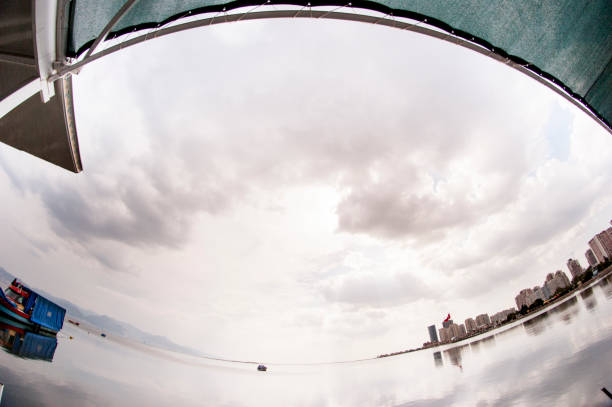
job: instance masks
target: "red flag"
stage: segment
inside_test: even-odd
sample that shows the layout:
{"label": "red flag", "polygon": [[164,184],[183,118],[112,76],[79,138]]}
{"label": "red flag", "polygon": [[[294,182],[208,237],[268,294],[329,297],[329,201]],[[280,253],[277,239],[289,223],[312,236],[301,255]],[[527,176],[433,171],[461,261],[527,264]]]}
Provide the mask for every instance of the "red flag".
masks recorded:
{"label": "red flag", "polygon": [[450,320],[451,317],[449,313],[446,318],[443,322],[448,322],[446,321]]}

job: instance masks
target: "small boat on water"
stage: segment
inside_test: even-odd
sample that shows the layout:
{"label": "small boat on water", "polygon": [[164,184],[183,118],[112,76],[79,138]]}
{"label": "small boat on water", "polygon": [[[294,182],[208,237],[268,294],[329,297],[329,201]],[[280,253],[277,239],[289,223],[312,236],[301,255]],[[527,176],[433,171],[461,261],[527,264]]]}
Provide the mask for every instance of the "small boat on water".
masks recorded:
{"label": "small boat on water", "polygon": [[267,371],[267,367],[264,365],[260,364],[259,366],[258,364],[257,370],[260,371]]}
{"label": "small boat on water", "polygon": [[62,307],[47,299],[26,286],[19,279],[14,279],[10,286],[4,292],[0,289],[0,314],[8,317],[24,325],[30,330],[34,332],[54,335],[62,329],[66,310]]}

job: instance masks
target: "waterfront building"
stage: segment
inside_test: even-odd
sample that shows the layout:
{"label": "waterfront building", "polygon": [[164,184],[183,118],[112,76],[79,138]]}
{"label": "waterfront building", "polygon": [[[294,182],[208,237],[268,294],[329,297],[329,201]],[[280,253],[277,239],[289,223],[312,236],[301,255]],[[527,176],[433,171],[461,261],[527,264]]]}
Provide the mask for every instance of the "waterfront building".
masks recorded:
{"label": "waterfront building", "polygon": [[454,339],[458,339],[462,338],[466,336],[465,328],[463,325],[459,325],[452,323],[447,327],[439,328],[440,342],[445,343],[450,341]]}
{"label": "waterfront building", "polygon": [[592,250],[593,249],[587,249],[587,251],[585,253],[585,257],[590,266],[593,267],[597,266],[599,263],[596,258]]}
{"label": "waterfront building", "polygon": [[491,323],[494,325],[499,325],[503,323],[507,320],[508,315],[509,315],[516,312],[516,309],[512,307],[494,314],[490,317]]}
{"label": "waterfront building", "polygon": [[485,313],[486,314],[481,314],[476,317],[475,320],[476,323],[479,328],[489,326],[491,323],[489,316]]}
{"label": "waterfront building", "polygon": [[435,325],[432,325],[428,327],[428,328],[430,339],[431,342],[434,343],[438,342],[438,338]]}
{"label": "waterfront building", "polygon": [[584,271],[578,260],[570,258],[567,262],[567,266],[572,276],[572,278],[576,278],[581,275],[582,275]]}
{"label": "waterfront building", "polygon": [[612,259],[612,238],[608,233],[607,231],[603,231],[601,232],[595,236],[600,243],[600,244],[603,249],[603,255],[609,259]]}
{"label": "waterfront building", "polygon": [[553,294],[553,293],[550,288],[550,284],[546,284],[549,282],[545,281],[544,285],[542,287],[542,291],[545,300],[549,299]]}
{"label": "waterfront building", "polygon": [[520,311],[523,306],[529,307],[532,303],[530,301],[533,295],[532,289],[531,288],[527,288],[520,291],[518,295],[515,297],[515,301],[518,309],[519,309]]}
{"label": "waterfront building", "polygon": [[604,250],[603,246],[597,237],[596,235],[595,237],[591,239],[588,243],[589,247],[590,247],[599,263],[603,263],[605,261],[604,254]]}
{"label": "waterfront building", "polygon": [[[463,337],[464,336],[461,329],[459,325],[453,323],[449,328],[451,332],[451,339],[458,339]],[[465,328],[463,328],[463,333],[465,330]]]}
{"label": "waterfront building", "polygon": [[477,325],[474,319],[473,318],[469,318],[465,320],[465,327],[468,333],[470,333],[477,330]]}
{"label": "waterfront building", "polygon": [[[545,299],[548,299],[554,295],[557,289],[560,285],[560,280],[556,279],[553,273],[549,273],[543,285],[543,291]],[[552,278],[547,278],[550,276]]]}
{"label": "waterfront building", "polygon": [[439,329],[440,341],[443,343],[450,341],[451,337],[452,337],[450,329],[451,328],[445,327]]}
{"label": "waterfront building", "polygon": [[492,325],[496,326],[502,323],[506,319],[502,319],[502,311],[495,313],[490,316],[491,321]]}
{"label": "waterfront building", "polygon": [[537,299],[541,299],[543,301],[549,298],[549,293],[554,293],[556,289],[558,284],[558,279],[557,281],[553,275],[552,279],[545,281],[545,289],[538,286],[521,290],[517,296],[516,295],[515,300],[518,310],[520,310],[524,306],[528,307],[532,305]]}
{"label": "waterfront building", "polygon": [[569,279],[565,273],[558,269],[555,273],[555,279],[557,279],[559,287],[564,288],[569,287],[571,284]]}
{"label": "waterfront building", "polygon": [[450,327],[453,323],[453,321],[454,320],[450,319],[446,321],[443,321],[443,327],[446,328]]}
{"label": "waterfront building", "polygon": [[532,299],[531,303],[535,302],[538,298],[539,299],[543,301],[545,300],[544,294],[542,290],[539,286],[535,286],[532,290]]}

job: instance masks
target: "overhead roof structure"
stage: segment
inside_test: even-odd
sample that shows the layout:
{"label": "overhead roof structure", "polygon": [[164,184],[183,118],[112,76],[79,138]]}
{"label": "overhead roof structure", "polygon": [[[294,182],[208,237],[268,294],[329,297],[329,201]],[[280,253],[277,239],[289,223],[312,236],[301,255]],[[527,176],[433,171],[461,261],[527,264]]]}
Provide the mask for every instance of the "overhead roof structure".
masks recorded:
{"label": "overhead roof structure", "polygon": [[[295,0],[108,0],[4,0],[0,5],[0,141],[75,172],[82,170],[74,119],[70,76],[89,62],[136,43],[187,29],[213,24],[265,18],[320,18],[359,21],[389,26],[425,34],[466,47],[508,64],[544,84],[568,99],[611,132],[612,112],[612,2],[608,0],[555,0],[512,2],[501,0],[470,0],[450,2],[446,0],[326,0],[299,1]],[[111,39],[115,45],[103,47]]]}
{"label": "overhead roof structure", "polygon": [[65,23],[57,18],[61,17],[56,12],[56,2],[38,1],[2,0],[0,4],[0,141],[74,172],[78,172],[82,170],[73,109],[71,76],[67,75],[52,81],[47,80],[51,72],[54,61],[63,59],[67,42],[66,31],[61,29]]}

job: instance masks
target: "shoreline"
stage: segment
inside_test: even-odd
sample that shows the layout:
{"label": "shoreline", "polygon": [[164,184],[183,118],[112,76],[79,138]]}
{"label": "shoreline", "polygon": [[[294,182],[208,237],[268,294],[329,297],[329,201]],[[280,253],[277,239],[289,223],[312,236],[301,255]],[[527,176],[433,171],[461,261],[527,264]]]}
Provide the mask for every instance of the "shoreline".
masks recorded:
{"label": "shoreline", "polygon": [[374,358],[378,359],[390,357],[426,350],[447,347],[461,343],[482,335],[485,335],[493,331],[499,330],[500,333],[506,330],[514,327],[525,322],[525,319],[529,320],[548,311],[552,306],[560,304],[568,300],[572,297],[591,287],[601,280],[612,274],[612,264],[590,280],[585,284],[575,288],[564,294],[545,304],[541,307],[535,310],[529,312],[524,315],[519,314],[520,316],[513,320],[496,326],[493,326],[485,330],[468,335],[457,340],[443,343],[439,343],[431,346],[423,347],[402,351],[379,355]]}

